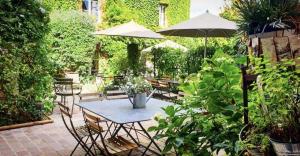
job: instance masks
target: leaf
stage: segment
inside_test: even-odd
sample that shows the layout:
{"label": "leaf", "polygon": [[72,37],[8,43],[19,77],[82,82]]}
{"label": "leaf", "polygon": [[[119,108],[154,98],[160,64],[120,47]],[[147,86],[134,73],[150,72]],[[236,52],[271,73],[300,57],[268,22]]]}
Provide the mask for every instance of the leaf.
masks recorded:
{"label": "leaf", "polygon": [[175,110],[174,106],[166,106],[168,107],[164,108],[164,110],[168,116],[169,115],[171,117],[173,117],[175,114]]}
{"label": "leaf", "polygon": [[152,126],[148,128],[148,131],[151,131],[149,132],[157,130],[157,127],[153,126]]}
{"label": "leaf", "polygon": [[169,152],[172,148],[173,147],[172,144],[168,143],[167,143],[162,152],[165,153]]}

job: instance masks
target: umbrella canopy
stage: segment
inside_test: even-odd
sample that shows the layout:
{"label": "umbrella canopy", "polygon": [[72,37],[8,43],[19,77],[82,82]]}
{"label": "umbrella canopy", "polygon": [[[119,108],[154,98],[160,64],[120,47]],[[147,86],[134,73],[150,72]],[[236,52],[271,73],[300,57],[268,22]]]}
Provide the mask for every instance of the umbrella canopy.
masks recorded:
{"label": "umbrella canopy", "polygon": [[154,49],[163,48],[168,48],[168,47],[170,48],[183,50],[181,51],[186,52],[188,49],[185,47],[170,40],[166,40],[168,41],[165,41],[161,43],[155,45],[147,48],[141,51],[144,52],[151,52],[153,48]]}
{"label": "umbrella canopy", "polygon": [[131,37],[144,38],[161,39],[165,38],[163,36],[144,27],[138,24],[133,21],[131,21],[131,22],[119,25],[105,30],[99,31],[92,33],[95,35],[100,35],[117,36]]}
{"label": "umbrella canopy", "polygon": [[190,19],[191,20],[185,21],[183,22],[165,29],[160,30],[159,33],[163,34],[164,35],[174,36],[193,37],[205,37],[205,48],[204,56],[205,58],[206,54],[207,37],[230,37],[234,35],[236,33],[237,27],[236,23],[233,22],[211,14],[207,11],[207,12],[203,14]]}

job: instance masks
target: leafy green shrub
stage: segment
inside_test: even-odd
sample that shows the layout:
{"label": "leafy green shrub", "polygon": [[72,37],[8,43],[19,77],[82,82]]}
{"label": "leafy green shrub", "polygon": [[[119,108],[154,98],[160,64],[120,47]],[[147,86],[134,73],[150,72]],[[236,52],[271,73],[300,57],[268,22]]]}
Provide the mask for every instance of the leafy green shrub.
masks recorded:
{"label": "leafy green shrub", "polygon": [[2,0],[0,3],[0,31],[1,35],[0,40],[0,90],[3,90],[5,96],[5,100],[0,102],[0,125],[30,121],[39,119],[43,110],[43,106],[40,106],[40,100],[47,108],[47,112],[54,105],[46,100],[51,101],[52,79],[50,75],[52,71],[52,65],[49,63],[47,55],[47,48],[44,43],[44,37],[48,31],[47,25],[49,20],[48,14],[38,1],[34,0],[25,0],[21,1],[15,0]]}
{"label": "leafy green shrub", "polygon": [[49,56],[55,64],[57,71],[65,70],[78,71],[82,74],[86,74],[91,66],[95,45],[95,40],[92,33],[95,29],[94,26],[93,21],[87,14],[77,11],[53,11],[50,16],[51,19],[49,25],[51,30],[47,38],[51,49]]}
{"label": "leafy green shrub", "polygon": [[185,57],[185,53],[180,50],[171,48],[159,48],[157,49],[153,49],[151,53],[152,53],[153,57],[152,58],[152,62],[155,62],[156,69],[158,70],[157,76],[159,77],[164,76],[174,76],[184,71],[185,63],[186,62]]}
{"label": "leafy green shrub", "polygon": [[184,100],[182,104],[178,104],[174,106],[169,106],[164,109],[168,117],[155,117],[158,122],[158,126],[149,128],[149,130],[158,130],[163,132],[155,137],[158,139],[166,138],[166,145],[164,149],[164,152],[170,151],[172,148],[176,150],[177,154],[182,155],[213,155],[213,153],[217,153],[221,150],[223,150],[230,155],[235,155],[238,151],[236,144],[238,140],[238,134],[242,125],[242,101],[241,78],[240,70],[237,66],[235,60],[229,56],[221,52],[217,52],[212,58],[207,60],[198,74],[190,77],[186,84],[182,85],[181,88],[188,96]]}

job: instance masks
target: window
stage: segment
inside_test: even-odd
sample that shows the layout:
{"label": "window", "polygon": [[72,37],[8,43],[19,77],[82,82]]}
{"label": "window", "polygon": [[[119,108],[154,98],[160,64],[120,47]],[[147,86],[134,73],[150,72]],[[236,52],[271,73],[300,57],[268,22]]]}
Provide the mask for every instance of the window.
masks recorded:
{"label": "window", "polygon": [[166,16],[165,12],[167,5],[165,4],[160,4],[159,7],[159,26],[163,27],[166,26]]}
{"label": "window", "polygon": [[96,22],[100,22],[101,20],[101,14],[100,10],[101,6],[100,7],[101,3],[101,0],[83,0],[82,3],[82,9],[83,11],[88,13],[90,15],[94,16],[96,20]]}

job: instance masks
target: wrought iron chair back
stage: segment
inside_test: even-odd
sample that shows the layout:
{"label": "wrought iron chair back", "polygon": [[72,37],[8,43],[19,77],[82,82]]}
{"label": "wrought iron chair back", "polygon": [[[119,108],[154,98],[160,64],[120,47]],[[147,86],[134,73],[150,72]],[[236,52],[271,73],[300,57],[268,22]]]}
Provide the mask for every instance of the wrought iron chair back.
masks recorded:
{"label": "wrought iron chair back", "polygon": [[66,104],[66,98],[68,97],[72,97],[72,103],[71,114],[73,114],[74,105],[75,97],[74,91],[73,80],[69,78],[56,78],[54,82],[54,87],[55,95],[60,96],[61,98],[61,104],[62,102],[65,106]]}

